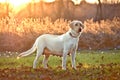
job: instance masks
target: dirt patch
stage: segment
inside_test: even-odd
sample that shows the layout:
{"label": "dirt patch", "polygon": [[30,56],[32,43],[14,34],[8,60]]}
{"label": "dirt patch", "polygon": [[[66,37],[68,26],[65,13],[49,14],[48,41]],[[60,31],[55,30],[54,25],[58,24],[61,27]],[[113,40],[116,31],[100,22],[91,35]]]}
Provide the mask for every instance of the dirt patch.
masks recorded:
{"label": "dirt patch", "polygon": [[115,64],[111,63],[109,64],[105,64],[107,65],[101,64],[100,66],[96,67],[95,66],[91,68],[84,68],[81,64],[77,66],[77,70],[69,69],[68,69],[65,71],[61,70],[61,68],[59,67],[54,68],[56,69],[48,68],[50,69],[46,69],[40,68],[42,67],[36,69],[32,69],[32,67],[28,67],[12,68],[12,69],[10,68],[0,69],[0,80],[86,80],[84,79],[90,80],[94,80],[92,79],[99,80],[107,80],[111,79],[112,80],[116,80],[120,79],[120,70],[119,72],[120,68],[120,64]]}

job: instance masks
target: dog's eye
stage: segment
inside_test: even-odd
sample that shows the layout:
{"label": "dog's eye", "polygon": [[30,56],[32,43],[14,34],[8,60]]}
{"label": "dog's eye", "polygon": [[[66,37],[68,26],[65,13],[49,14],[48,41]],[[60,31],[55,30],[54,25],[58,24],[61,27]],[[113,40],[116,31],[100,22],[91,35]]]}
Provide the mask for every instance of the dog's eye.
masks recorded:
{"label": "dog's eye", "polygon": [[78,26],[77,22],[75,25],[76,26]]}
{"label": "dog's eye", "polygon": [[81,22],[79,25],[82,26]]}

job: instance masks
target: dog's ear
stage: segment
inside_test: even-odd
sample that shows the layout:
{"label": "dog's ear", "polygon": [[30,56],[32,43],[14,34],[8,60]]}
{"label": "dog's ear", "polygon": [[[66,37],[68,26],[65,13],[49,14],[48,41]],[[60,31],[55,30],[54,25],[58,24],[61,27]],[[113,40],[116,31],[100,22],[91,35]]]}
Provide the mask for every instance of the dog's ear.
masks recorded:
{"label": "dog's ear", "polygon": [[74,24],[73,20],[69,25],[72,30],[74,26]]}

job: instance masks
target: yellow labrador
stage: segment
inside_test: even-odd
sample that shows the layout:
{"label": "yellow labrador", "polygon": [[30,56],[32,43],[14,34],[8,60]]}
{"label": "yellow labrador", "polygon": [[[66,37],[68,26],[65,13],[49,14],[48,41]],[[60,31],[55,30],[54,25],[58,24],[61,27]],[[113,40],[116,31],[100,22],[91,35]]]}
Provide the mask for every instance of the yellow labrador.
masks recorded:
{"label": "yellow labrador", "polygon": [[22,53],[18,55],[17,59],[19,59],[21,57],[29,55],[35,51],[37,48],[37,52],[36,57],[33,63],[33,68],[36,68],[36,64],[38,60],[38,59],[43,53],[45,56],[43,61],[44,67],[44,68],[48,68],[47,67],[48,58],[51,54],[54,55],[62,56],[62,69],[65,70],[66,70],[66,62],[67,56],[69,53],[72,57],[71,56],[72,66],[75,70],[76,69],[75,60],[76,54],[76,50],[78,46],[78,44],[79,38],[81,34],[84,27],[83,23],[81,21],[75,20],[71,22],[69,26],[70,26],[70,30],[65,33],[61,35],[54,35],[48,34],[44,34],[38,37],[33,45],[33,47],[25,52]]}

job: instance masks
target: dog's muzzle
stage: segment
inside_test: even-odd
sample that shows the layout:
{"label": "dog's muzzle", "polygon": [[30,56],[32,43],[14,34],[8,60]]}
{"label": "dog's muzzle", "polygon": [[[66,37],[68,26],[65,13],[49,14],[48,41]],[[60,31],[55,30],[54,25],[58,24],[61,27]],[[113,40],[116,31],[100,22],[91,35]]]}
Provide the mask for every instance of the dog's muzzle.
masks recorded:
{"label": "dog's muzzle", "polygon": [[82,30],[82,28],[79,28],[78,32],[81,32]]}

